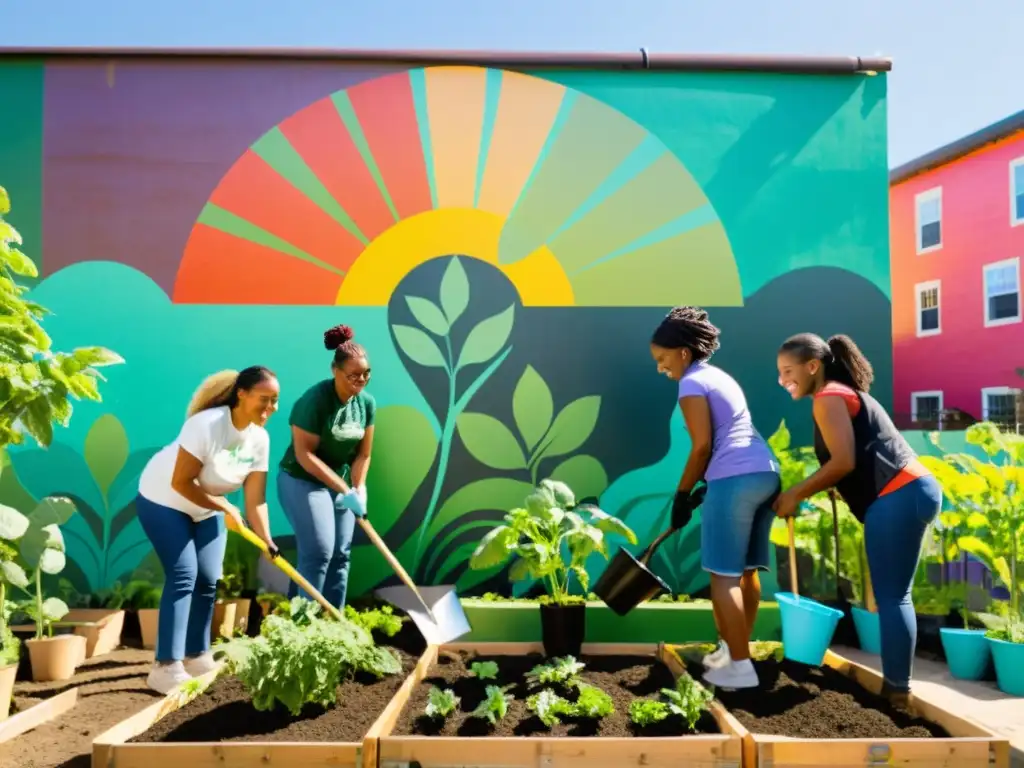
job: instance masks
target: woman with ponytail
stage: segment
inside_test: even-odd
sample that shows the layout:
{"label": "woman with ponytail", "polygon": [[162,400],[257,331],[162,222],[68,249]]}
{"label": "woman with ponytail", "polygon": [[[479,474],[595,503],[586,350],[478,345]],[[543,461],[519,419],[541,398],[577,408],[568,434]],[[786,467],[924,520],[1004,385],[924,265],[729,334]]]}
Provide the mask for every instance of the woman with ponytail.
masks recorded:
{"label": "woman with ponytail", "polygon": [[891,698],[904,701],[909,692],[917,629],[911,590],[926,530],[942,508],[941,486],[919,460],[882,406],[867,392],[874,378],[871,364],[847,335],[832,336],[827,342],[817,335],[804,333],[788,338],[778,352],[779,382],[794,399],[813,398],[814,448],[821,467],[805,480],[782,493],[773,507],[779,517],[795,516],[802,501],[834,486],[864,527],[864,541],[881,627],[884,691]]}
{"label": "woman with ponytail", "polygon": [[[353,341],[354,331],[346,325],[339,325],[324,332],[324,346],[332,352],[331,377],[314,384],[295,403],[289,419],[292,439],[281,462],[278,477],[279,500],[296,536],[299,572],[329,601],[340,609],[345,605],[355,518],[366,516],[366,479],[370,463],[374,427],[375,401],[365,389],[371,373],[365,349]],[[293,584],[290,589],[290,597],[298,595],[298,588]]]}
{"label": "woman with ponytail", "polygon": [[221,577],[227,538],[226,526],[237,529],[245,525],[238,509],[224,497],[244,488],[246,515],[254,531],[276,555],[277,550],[270,535],[266,497],[266,478],[269,460],[269,438],[264,426],[278,407],[279,385],[274,373],[258,365],[239,372],[223,371],[207,378],[193,396],[179,437],[152,457],[142,472],[136,506],[141,524],[163,566],[167,578],[160,603],[156,661],[147,681],[150,687],[163,695],[186,681],[216,668],[210,652],[211,628],[217,583]]}

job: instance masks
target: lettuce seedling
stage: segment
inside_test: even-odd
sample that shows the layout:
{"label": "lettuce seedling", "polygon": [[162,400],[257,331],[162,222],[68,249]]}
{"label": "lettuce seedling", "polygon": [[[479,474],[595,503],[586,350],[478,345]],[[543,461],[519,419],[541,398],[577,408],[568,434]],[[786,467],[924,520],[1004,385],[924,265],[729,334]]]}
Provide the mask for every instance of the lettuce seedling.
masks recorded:
{"label": "lettuce seedling", "polygon": [[613,701],[610,695],[596,686],[582,685],[579,688],[579,695],[573,706],[573,715],[577,717],[597,719],[605,717],[615,712]]}
{"label": "lettuce seedling", "polygon": [[629,719],[635,724],[641,727],[646,727],[665,720],[671,713],[668,705],[663,702],[649,699],[635,699],[629,705]]}
{"label": "lettuce seedling", "polygon": [[553,683],[569,688],[576,687],[582,684],[578,674],[586,667],[584,663],[577,661],[572,655],[553,659],[547,664],[537,665],[527,674],[526,679],[531,686],[539,686]]}
{"label": "lettuce seedling", "polygon": [[442,690],[432,685],[428,695],[428,702],[425,709],[425,713],[426,717],[441,719],[447,718],[457,707],[462,700],[450,689]]}
{"label": "lettuce seedling", "polygon": [[682,716],[687,723],[689,728],[693,730],[702,713],[707,710],[713,698],[713,693],[685,673],[676,680],[676,689],[661,689],[661,693],[667,701],[668,708],[671,713]]}
{"label": "lettuce seedling", "polygon": [[490,685],[486,687],[487,698],[471,713],[472,717],[487,719],[493,726],[507,715],[508,705],[515,699],[512,695],[504,693],[506,689],[494,685]]}
{"label": "lettuce seedling", "polygon": [[543,724],[550,728],[561,722],[561,717],[573,715],[573,705],[550,689],[546,689],[527,698],[527,708],[536,714]]}
{"label": "lettuce seedling", "polygon": [[499,668],[496,662],[490,661],[485,662],[474,662],[470,668],[470,675],[482,680],[496,679],[498,674]]}
{"label": "lettuce seedling", "polygon": [[377,631],[387,637],[393,637],[401,630],[403,621],[401,617],[394,615],[392,606],[387,605],[377,608],[369,609],[361,612],[356,610],[351,605],[345,605],[345,616],[351,621],[363,627],[366,631],[371,633]]}

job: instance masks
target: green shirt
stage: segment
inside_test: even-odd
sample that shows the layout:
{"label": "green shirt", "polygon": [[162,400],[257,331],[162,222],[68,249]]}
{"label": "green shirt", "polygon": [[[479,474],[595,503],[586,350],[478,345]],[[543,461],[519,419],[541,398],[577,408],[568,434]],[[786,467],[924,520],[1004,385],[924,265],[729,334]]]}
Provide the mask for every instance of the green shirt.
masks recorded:
{"label": "green shirt", "polygon": [[[366,429],[373,425],[376,406],[374,398],[364,390],[343,404],[337,395],[333,379],[327,379],[316,384],[306,391],[293,406],[289,420],[290,425],[319,436],[320,441],[315,454],[348,483],[350,466],[356,455]],[[298,462],[293,441],[291,441],[280,464],[281,469],[296,478],[318,483]]]}

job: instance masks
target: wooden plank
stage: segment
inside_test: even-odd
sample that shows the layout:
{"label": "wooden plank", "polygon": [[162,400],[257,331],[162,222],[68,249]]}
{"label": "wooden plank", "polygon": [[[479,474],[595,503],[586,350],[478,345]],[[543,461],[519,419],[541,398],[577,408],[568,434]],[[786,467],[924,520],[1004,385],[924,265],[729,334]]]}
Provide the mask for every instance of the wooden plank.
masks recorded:
{"label": "wooden plank", "polygon": [[[710,710],[724,733],[676,737],[590,738],[562,737],[476,737],[472,738],[403,736],[390,736],[402,710],[416,688],[425,679],[438,656],[461,651],[478,653],[483,656],[543,653],[541,643],[458,643],[427,649],[414,671],[392,703],[399,706],[379,736],[378,750],[379,768],[408,768],[413,764],[426,768],[625,768],[632,766],[651,768],[674,768],[683,765],[699,768],[739,768],[743,758],[742,726],[715,700]],[[681,661],[662,644],[584,644],[580,655],[635,655],[655,657],[667,665],[676,677],[684,671]]]}
{"label": "wooden plank", "polygon": [[111,768],[179,768],[184,765],[190,768],[255,768],[259,766],[278,766],[282,768],[321,768],[326,765],[335,768],[348,768],[360,765],[360,744],[323,744],[282,742],[268,743],[224,743],[131,744],[119,745],[115,752]]}
{"label": "wooden plank", "polygon": [[78,688],[76,687],[45,700],[39,702],[0,723],[0,743],[8,741],[41,725],[53,720],[70,710],[76,705],[78,698]]}

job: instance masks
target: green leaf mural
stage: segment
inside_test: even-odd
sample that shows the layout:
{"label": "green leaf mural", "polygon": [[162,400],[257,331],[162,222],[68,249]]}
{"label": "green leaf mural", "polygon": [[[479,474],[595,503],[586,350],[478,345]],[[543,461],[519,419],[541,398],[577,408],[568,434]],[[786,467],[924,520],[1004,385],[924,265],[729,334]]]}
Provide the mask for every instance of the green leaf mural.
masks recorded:
{"label": "green leaf mural", "polygon": [[506,310],[483,320],[471,330],[465,342],[459,355],[456,370],[460,370],[466,366],[484,363],[489,361],[498,354],[509,338],[514,322],[514,305],[510,305]]}
{"label": "green leaf mural", "polygon": [[424,367],[443,368],[448,367],[441,351],[437,345],[424,331],[410,326],[400,325],[394,325],[393,330],[399,346],[406,355],[416,363]]}
{"label": "green leaf mural", "polygon": [[595,497],[600,498],[608,486],[608,477],[603,465],[593,456],[582,454],[572,457],[558,464],[550,474],[550,478],[564,483],[574,490],[579,498]]}
{"label": "green leaf mural", "polygon": [[462,413],[457,420],[458,432],[468,452],[479,462],[494,469],[507,470],[527,469],[527,460],[513,433],[498,419],[482,413]]}
{"label": "green leaf mural", "polygon": [[420,297],[408,296],[406,300],[410,310],[417,321],[425,328],[432,333],[439,336],[445,336],[450,330],[449,323],[441,309],[431,301]]}
{"label": "green leaf mural", "polygon": [[80,592],[95,592],[111,588],[118,579],[134,571],[153,549],[135,514],[134,502],[142,469],[157,449],[148,449],[132,452],[124,427],[114,415],[108,414],[96,418],[84,439],[84,457],[66,445],[55,443],[47,450],[20,450],[11,452],[10,461],[22,488],[35,499],[40,500],[55,496],[69,496],[79,512],[61,523],[69,558],[78,566],[87,583],[73,585]]}
{"label": "green leaf mural", "polygon": [[590,436],[596,426],[600,410],[601,398],[597,396],[586,396],[578,399],[570,403],[558,414],[547,437],[546,443],[537,455],[536,462],[542,458],[566,455],[580,448]]}
{"label": "green leaf mural", "polygon": [[449,326],[454,325],[468,307],[470,296],[470,289],[467,275],[463,266],[458,258],[452,258],[445,271],[440,288],[440,297],[441,305]]}
{"label": "green leaf mural", "polygon": [[547,432],[552,423],[554,408],[552,396],[549,387],[533,366],[528,364],[513,393],[513,415],[518,429],[528,451],[532,451]]}

